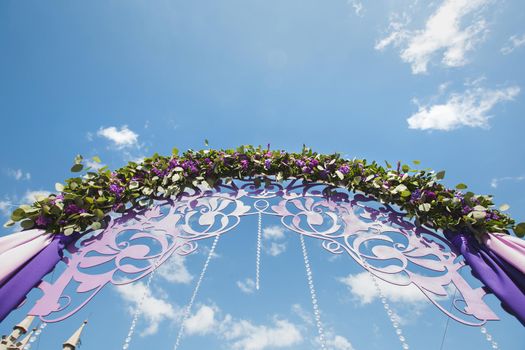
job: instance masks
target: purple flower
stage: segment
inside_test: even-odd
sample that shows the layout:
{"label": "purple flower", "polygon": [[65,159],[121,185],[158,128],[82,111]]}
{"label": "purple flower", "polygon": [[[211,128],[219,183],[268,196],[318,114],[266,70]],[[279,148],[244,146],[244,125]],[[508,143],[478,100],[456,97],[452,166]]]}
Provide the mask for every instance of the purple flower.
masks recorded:
{"label": "purple flower", "polygon": [[50,223],[50,219],[49,219],[42,215],[39,215],[35,221],[37,226],[41,227],[45,227],[46,226]]}
{"label": "purple flower", "polygon": [[249,161],[245,159],[244,159],[240,161],[241,167],[243,170],[247,170],[249,165]]}
{"label": "purple flower", "polygon": [[302,169],[303,173],[308,174],[312,173],[312,169],[310,167],[304,166]]}
{"label": "purple flower", "polygon": [[296,165],[301,168],[303,168],[305,166],[305,162],[302,160],[296,160]]}
{"label": "purple flower", "polygon": [[64,212],[67,214],[84,213],[86,212],[86,210],[82,208],[81,208],[75,204],[69,204],[65,207]]}
{"label": "purple flower", "polygon": [[270,159],[266,159],[265,162],[265,167],[266,169],[270,169],[271,165],[271,161]]}
{"label": "purple flower", "polygon": [[412,192],[410,199],[410,202],[414,202],[420,199],[421,195],[421,191],[418,189],[416,189],[416,190]]}
{"label": "purple flower", "polygon": [[317,159],[313,158],[315,159],[311,159],[310,161],[310,165],[313,167],[316,167],[319,163]]}
{"label": "purple flower", "polygon": [[117,184],[110,184],[109,189],[110,192],[114,193],[117,197],[121,195],[124,190],[125,189]]}
{"label": "purple flower", "polygon": [[432,191],[426,190],[424,191],[425,197],[425,198],[431,201],[432,200],[436,199],[436,193]]}
{"label": "purple flower", "polygon": [[339,168],[339,170],[341,173],[346,175],[347,174],[350,172],[350,169],[348,165],[345,164],[343,165]]}
{"label": "purple flower", "polygon": [[462,211],[463,214],[465,215],[471,212],[472,210],[472,208],[470,206],[466,205],[467,206],[463,206]]}

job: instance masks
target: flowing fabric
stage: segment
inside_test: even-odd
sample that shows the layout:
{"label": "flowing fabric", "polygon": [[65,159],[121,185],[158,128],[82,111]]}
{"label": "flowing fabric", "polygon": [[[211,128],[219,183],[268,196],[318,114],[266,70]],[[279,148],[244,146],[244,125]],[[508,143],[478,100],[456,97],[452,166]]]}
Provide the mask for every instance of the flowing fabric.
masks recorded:
{"label": "flowing fabric", "polygon": [[510,264],[520,271],[525,276],[525,241],[517,237],[499,233],[488,233],[482,237],[483,243],[486,247],[508,263]]}
{"label": "flowing fabric", "polygon": [[65,236],[61,234],[57,234],[53,236],[52,241],[26,264],[22,267],[3,284],[0,288],[0,322],[14,309],[18,307],[24,300],[26,296],[34,287],[38,285],[44,276],[48,274],[63,257],[63,249],[78,238],[78,235]]}
{"label": "flowing fabric", "polygon": [[33,229],[8,235],[0,238],[0,286],[17,270],[26,263],[45,247],[50,244],[53,238],[51,234],[41,230]]}
{"label": "flowing fabric", "polygon": [[481,281],[488,289],[491,292],[499,298],[504,309],[508,312],[512,314],[525,326],[525,279],[522,273],[484,246],[479,244],[475,238],[470,234],[445,232],[445,234],[455,247],[463,256],[467,264],[471,267],[473,275]]}

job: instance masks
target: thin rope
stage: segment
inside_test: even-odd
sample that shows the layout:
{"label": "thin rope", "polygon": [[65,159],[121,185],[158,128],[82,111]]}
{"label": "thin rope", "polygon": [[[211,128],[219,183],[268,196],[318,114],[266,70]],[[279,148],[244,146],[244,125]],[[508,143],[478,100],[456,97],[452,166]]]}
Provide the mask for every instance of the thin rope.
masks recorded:
{"label": "thin rope", "polygon": [[303,235],[300,233],[300,240],[303,256],[306,272],[311,298],[312,305],[316,324],[319,336],[319,340],[321,349],[326,349],[326,343],[324,331],[321,321],[320,315],[320,311],[318,305],[317,295],[315,289],[313,281],[312,272],[310,267],[308,255]]}
{"label": "thin rope", "polygon": [[262,226],[262,215],[261,211],[259,211],[258,216],[258,227],[257,240],[256,261],[256,290],[259,290],[260,286],[260,266],[261,254]]}
{"label": "thin rope", "polygon": [[[441,343],[440,350],[443,350],[444,343],[449,325],[450,317],[449,315],[446,315],[446,319],[447,318],[445,327]],[[453,305],[455,299],[457,294],[457,288],[455,288],[454,294],[452,298],[451,303],[449,307],[449,313],[451,312]]]}
{"label": "thin rope", "polygon": [[181,324],[176,340],[173,350],[177,350],[182,339],[184,331],[185,323],[189,316],[193,305],[208,267],[210,261],[213,255],[220,236],[221,235],[216,235],[209,253],[202,270],[191,297],[188,305],[187,306],[182,319]]}
{"label": "thin rope", "polygon": [[145,287],[144,291],[138,304],[136,309],[126,338],[122,347],[123,350],[127,350],[129,347],[135,331],[137,321],[142,309],[143,304],[148,293],[149,289],[151,283],[160,261],[160,258],[155,261],[153,270],[148,277]]}

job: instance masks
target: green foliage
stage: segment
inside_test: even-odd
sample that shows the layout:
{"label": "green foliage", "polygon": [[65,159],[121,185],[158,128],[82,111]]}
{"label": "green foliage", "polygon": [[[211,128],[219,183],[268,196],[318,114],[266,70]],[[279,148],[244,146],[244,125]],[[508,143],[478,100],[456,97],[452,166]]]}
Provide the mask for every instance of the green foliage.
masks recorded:
{"label": "green foliage", "polygon": [[[454,189],[447,188],[439,182],[446,176],[444,171],[417,170],[398,163],[396,168],[386,161],[386,167],[361,159],[346,160],[337,154],[326,155],[317,153],[305,146],[299,154],[248,145],[243,145],[235,149],[218,150],[208,149],[198,151],[188,150],[180,156],[178,148],[173,148],[171,157],[156,154],[140,163],[130,162],[124,167],[113,172],[106,167],[96,170],[84,169],[84,158],[76,156],[71,170],[82,174],[55,185],[57,193],[39,199],[30,206],[22,206],[13,211],[8,226],[20,221],[23,228],[39,227],[55,233],[61,232],[68,234],[106,228],[111,212],[123,213],[149,206],[153,201],[176,197],[187,188],[193,188],[205,184],[212,187],[220,183],[227,183],[236,178],[252,178],[261,186],[268,186],[270,176],[279,181],[295,178],[313,182],[319,181],[348,189],[362,192],[382,202],[400,206],[417,223],[438,229],[461,230],[472,230],[476,232],[499,232],[508,233],[512,228],[518,236],[525,236],[525,222],[515,226],[514,220],[502,212],[509,209],[505,204],[496,210],[491,196],[477,195],[471,192],[459,192],[468,187],[461,183]],[[100,158],[93,157],[94,162],[100,162]]]}

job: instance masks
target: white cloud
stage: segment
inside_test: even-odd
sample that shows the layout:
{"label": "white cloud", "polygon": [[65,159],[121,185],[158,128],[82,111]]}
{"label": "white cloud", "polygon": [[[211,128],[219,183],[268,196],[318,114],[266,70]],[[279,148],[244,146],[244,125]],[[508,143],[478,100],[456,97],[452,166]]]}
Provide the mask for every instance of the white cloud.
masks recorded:
{"label": "white cloud", "polygon": [[25,172],[21,170],[23,169],[7,169],[7,175],[11,177],[18,181],[25,180],[29,180],[31,179],[31,175],[29,172]]}
{"label": "white cloud", "polygon": [[[153,296],[151,292],[152,288],[148,288],[141,282],[134,283],[117,287],[116,290],[120,295],[129,305],[128,312],[133,315],[145,292],[145,297],[142,305],[141,312],[142,317],[146,320],[147,326],[141,333],[142,336],[151,335],[157,333],[160,323],[165,320],[177,320],[180,316],[180,310],[176,310],[173,305],[166,301],[165,295],[158,297]],[[156,293],[161,294],[166,294],[160,289],[156,288]]]}
{"label": "white cloud", "polygon": [[85,165],[93,170],[97,170],[102,168],[106,165],[105,164],[96,162],[90,159],[86,159],[88,160],[85,160]]}
{"label": "white cloud", "polygon": [[354,350],[354,348],[350,342],[349,340],[342,336],[338,335],[337,335],[331,339],[328,339],[326,343],[327,343],[328,349],[333,350]]}
{"label": "white cloud", "polygon": [[505,181],[521,181],[525,180],[525,176],[516,176],[514,177],[508,176],[504,177],[498,178],[493,178],[491,181],[491,187],[496,188],[497,188],[500,182]]}
{"label": "white cloud", "polygon": [[274,242],[281,240],[285,238],[285,231],[284,226],[274,225],[272,226],[268,226],[263,228],[263,237],[269,244],[269,246],[265,245],[264,249],[269,255],[274,256],[278,256],[286,251],[286,242]]}
{"label": "white cloud", "polygon": [[256,285],[253,279],[249,278],[247,278],[243,281],[237,281],[236,283],[239,289],[243,292],[247,294],[250,294],[254,292],[255,290]]}
{"label": "white cloud", "polygon": [[222,325],[222,336],[227,340],[231,342],[231,349],[248,350],[263,350],[269,348],[285,348],[299,344],[303,341],[303,337],[298,326],[292,323],[287,320],[275,318],[273,320],[273,325],[256,325],[247,320],[232,320],[231,317],[226,317]]}
{"label": "white cloud", "polygon": [[138,134],[129,129],[127,125],[123,125],[119,130],[117,127],[113,126],[105,128],[100,128],[97,133],[98,136],[103,137],[109,140],[119,149],[136,146],[138,145]]}
{"label": "white cloud", "polygon": [[357,16],[362,16],[362,14],[364,7],[361,1],[355,0],[348,0],[348,5],[349,3],[352,7],[354,11]]}
{"label": "white cloud", "polygon": [[51,192],[44,190],[37,190],[35,191],[27,191],[24,196],[22,200],[23,203],[27,204],[31,204],[40,199],[43,197],[48,197],[51,193]]}
{"label": "white cloud", "polygon": [[475,82],[462,93],[451,93],[445,102],[428,105],[419,105],[418,111],[407,119],[408,124],[410,129],[431,130],[438,130],[449,131],[463,126],[488,128],[490,115],[487,115],[495,105],[501,102],[513,100],[519,94],[520,89],[517,85],[499,89],[489,89],[479,86],[479,81]]}
{"label": "white cloud", "polygon": [[7,216],[11,214],[12,209],[12,205],[10,201],[4,200],[0,200],[0,214]]}
{"label": "white cloud", "polygon": [[[466,54],[474,49],[477,44],[484,39],[487,29],[487,24],[480,14],[492,0],[445,0],[426,21],[425,28],[418,30],[411,30],[405,29],[412,18],[405,13],[401,16],[395,16],[391,17],[388,36],[376,43],[375,48],[381,50],[392,44],[401,47],[400,55],[402,60],[410,64],[414,74],[427,72],[428,63],[434,56],[441,55],[441,61],[445,66],[454,67],[464,66],[467,62]],[[470,21],[467,25],[462,25],[467,19]]]}
{"label": "white cloud", "polygon": [[188,270],[185,264],[185,258],[175,253],[157,270],[159,275],[163,278],[169,282],[174,283],[188,284],[193,280],[193,276],[191,274]]}
{"label": "white cloud", "polygon": [[197,311],[196,313],[191,316],[184,322],[185,330],[188,335],[204,335],[212,332],[216,327],[217,320],[215,318],[216,309],[210,306],[202,305]]}
{"label": "white cloud", "polygon": [[[350,292],[359,300],[361,304],[370,304],[375,298],[379,298],[378,292],[368,272],[365,271],[354,275],[350,274],[348,276],[337,279],[342,283],[347,286]],[[378,280],[379,285],[385,297],[393,302],[418,303],[428,300],[427,298],[415,285],[411,284],[407,286],[400,286],[385,282],[379,279]],[[391,277],[394,282],[403,283],[404,281],[403,277],[395,275],[391,276]]]}
{"label": "white cloud", "polygon": [[275,226],[268,226],[263,228],[263,236],[265,239],[272,240],[279,240],[284,238],[285,237],[284,233],[285,231],[283,227],[278,225],[273,225]]}
{"label": "white cloud", "polygon": [[501,48],[500,52],[505,55],[507,55],[511,53],[516,49],[525,45],[525,33],[520,36],[516,35],[512,35],[508,40],[504,47]]}
{"label": "white cloud", "polygon": [[281,243],[271,242],[270,247],[266,249],[267,253],[272,256],[277,256],[285,252],[287,247],[286,243]]}

